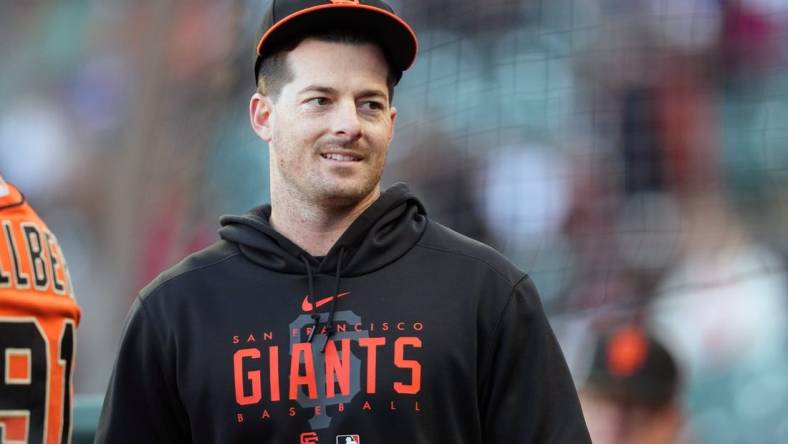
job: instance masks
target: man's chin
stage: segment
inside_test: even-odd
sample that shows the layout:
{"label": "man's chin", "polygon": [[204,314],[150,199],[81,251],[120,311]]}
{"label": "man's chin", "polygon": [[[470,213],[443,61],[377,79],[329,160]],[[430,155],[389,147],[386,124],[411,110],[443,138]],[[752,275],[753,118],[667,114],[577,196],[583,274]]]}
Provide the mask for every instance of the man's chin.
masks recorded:
{"label": "man's chin", "polygon": [[360,204],[365,201],[374,200],[379,193],[377,184],[370,185],[362,184],[343,184],[339,183],[325,188],[320,194],[320,198],[321,204],[337,207],[352,207]]}

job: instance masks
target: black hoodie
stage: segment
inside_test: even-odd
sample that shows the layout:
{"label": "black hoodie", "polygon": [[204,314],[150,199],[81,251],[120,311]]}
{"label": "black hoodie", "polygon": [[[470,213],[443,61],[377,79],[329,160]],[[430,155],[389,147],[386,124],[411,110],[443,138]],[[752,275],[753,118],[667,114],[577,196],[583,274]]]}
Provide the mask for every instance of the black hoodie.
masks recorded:
{"label": "black hoodie", "polygon": [[351,225],[324,258],[315,258],[275,231],[269,224],[270,206],[260,207],[243,216],[222,217],[219,242],[183,260],[143,289],[128,317],[97,433],[96,443],[364,443],[590,443],[573,383],[531,280],[496,251],[429,220],[422,205],[402,184],[389,189]]}

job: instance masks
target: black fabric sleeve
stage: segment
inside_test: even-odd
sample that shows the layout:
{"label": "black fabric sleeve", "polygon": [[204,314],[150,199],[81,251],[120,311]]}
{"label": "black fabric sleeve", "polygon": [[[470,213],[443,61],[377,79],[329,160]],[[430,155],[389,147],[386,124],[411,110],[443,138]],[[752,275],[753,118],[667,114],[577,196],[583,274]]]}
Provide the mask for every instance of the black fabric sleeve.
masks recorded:
{"label": "black fabric sleeve", "polygon": [[526,277],[516,285],[498,323],[497,332],[489,349],[485,365],[481,369],[479,398],[482,418],[483,438],[484,443],[570,443],[574,444],[591,443],[576,391],[563,355],[547,319],[532,280]]}
{"label": "black fabric sleeve", "polygon": [[173,341],[161,332],[163,325],[157,325],[141,299],[137,298],[132,305],[124,327],[119,351],[102,409],[95,440],[95,444],[152,443],[190,443],[188,418],[178,396],[174,365],[175,353]]}

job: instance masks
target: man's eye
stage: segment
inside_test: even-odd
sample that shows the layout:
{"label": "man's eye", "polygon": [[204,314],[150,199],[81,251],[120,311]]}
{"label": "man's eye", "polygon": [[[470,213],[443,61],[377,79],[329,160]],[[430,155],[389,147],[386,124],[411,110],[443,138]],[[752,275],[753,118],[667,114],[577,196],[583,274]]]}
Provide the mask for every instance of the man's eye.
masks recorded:
{"label": "man's eye", "polygon": [[330,102],[329,98],[323,97],[315,97],[308,100],[307,99],[307,103],[320,106],[324,106],[329,104]]}
{"label": "man's eye", "polygon": [[385,109],[383,103],[376,101],[366,101],[361,105],[365,108],[370,110],[374,110],[376,111]]}

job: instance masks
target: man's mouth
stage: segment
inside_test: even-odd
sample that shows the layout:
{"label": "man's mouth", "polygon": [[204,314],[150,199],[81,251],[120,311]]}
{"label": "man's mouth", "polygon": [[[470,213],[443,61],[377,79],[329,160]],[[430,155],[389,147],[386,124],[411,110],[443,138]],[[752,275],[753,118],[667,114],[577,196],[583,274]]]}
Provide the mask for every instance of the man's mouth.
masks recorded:
{"label": "man's mouth", "polygon": [[329,153],[322,153],[321,155],[324,159],[336,161],[347,162],[357,162],[361,160],[360,156],[356,156],[351,154]]}

